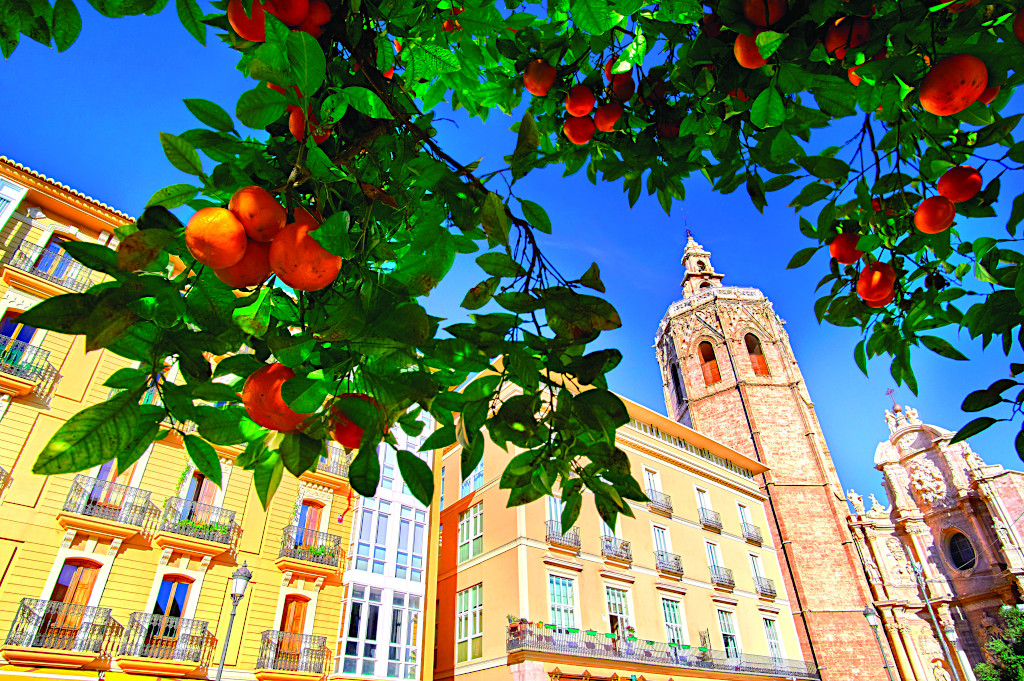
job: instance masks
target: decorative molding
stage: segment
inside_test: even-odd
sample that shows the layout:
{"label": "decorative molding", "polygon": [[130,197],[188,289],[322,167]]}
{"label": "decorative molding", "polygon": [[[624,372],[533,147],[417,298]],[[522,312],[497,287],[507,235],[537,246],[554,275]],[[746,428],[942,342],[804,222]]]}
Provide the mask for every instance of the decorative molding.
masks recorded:
{"label": "decorative molding", "polygon": [[108,552],[107,556],[116,556],[118,552],[123,540],[120,538],[115,537],[111,542]]}
{"label": "decorative molding", "polygon": [[199,569],[203,572],[205,572],[208,570],[212,560],[212,555],[204,555],[202,558]]}
{"label": "decorative molding", "polygon": [[712,593],[712,600],[717,603],[730,605],[735,606],[740,602],[738,598],[721,593]]}
{"label": "decorative molding", "polygon": [[774,614],[778,614],[780,611],[779,607],[767,604],[759,604],[758,609],[763,612]]}
{"label": "decorative molding", "polygon": [[76,535],[76,530],[72,529],[67,529],[64,536],[61,546],[62,549],[69,549],[73,542]]}
{"label": "decorative molding", "polygon": [[681,584],[677,584],[662,582],[655,583],[655,588],[659,591],[675,595],[685,596],[687,592],[687,588]]}
{"label": "decorative molding", "polygon": [[164,549],[161,555],[160,562],[159,564],[162,566],[168,565],[170,559],[173,552],[172,548],[169,547]]}
{"label": "decorative molding", "polygon": [[579,572],[583,572],[583,565],[577,561],[563,559],[556,556],[549,555],[545,555],[543,561],[546,564],[550,566],[574,571]]}
{"label": "decorative molding", "polygon": [[604,569],[601,569],[599,573],[602,578],[616,580],[632,584],[635,582],[635,578],[631,575]]}
{"label": "decorative molding", "polygon": [[319,592],[322,590],[325,582],[325,577],[319,576],[316,580],[314,584],[315,590]]}
{"label": "decorative molding", "polygon": [[284,571],[282,579],[282,587],[287,587],[290,583],[292,579],[292,571]]}

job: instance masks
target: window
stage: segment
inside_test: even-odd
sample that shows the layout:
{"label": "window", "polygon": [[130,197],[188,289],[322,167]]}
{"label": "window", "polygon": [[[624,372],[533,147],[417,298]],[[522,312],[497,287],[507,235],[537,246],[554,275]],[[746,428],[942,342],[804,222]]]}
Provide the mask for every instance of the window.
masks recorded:
{"label": "window", "polygon": [[647,488],[650,491],[661,492],[660,477],[658,472],[650,469],[644,468],[644,475]]}
{"label": "window", "polygon": [[348,622],[345,633],[346,638],[342,666],[343,673],[354,674],[373,675],[375,662],[381,603],[381,590],[358,585],[352,585]]}
{"label": "window", "polygon": [[624,637],[630,624],[630,618],[627,591],[609,586],[606,586],[606,599],[608,610],[611,633]]}
{"label": "window", "polygon": [[423,547],[425,527],[425,511],[415,510],[410,507],[402,506],[400,513],[400,521],[398,547],[396,558],[395,577],[406,578],[416,582],[421,582],[423,578]]}
{"label": "window", "polygon": [[710,496],[707,491],[697,487],[696,491],[699,509],[709,511],[713,510],[710,499]]}
{"label": "window", "polygon": [[461,490],[461,496],[464,496],[474,491],[482,486],[483,478],[483,460],[481,460],[470,474],[462,481]]}
{"label": "window", "polygon": [[755,579],[755,582],[760,579],[764,578],[764,572],[762,563],[760,557],[754,553],[749,555],[752,573]]}
{"label": "window", "polygon": [[777,624],[774,619],[764,618],[763,623],[770,654],[773,659],[782,660],[784,656],[780,638],[778,632]]}
{"label": "window", "polygon": [[687,645],[687,639],[681,607],[679,602],[671,599],[663,598],[662,603],[663,614],[666,627],[667,642],[682,645]]}
{"label": "window", "polygon": [[667,531],[664,527],[656,526],[652,526],[655,550],[658,552],[670,552],[670,548]]}
{"label": "window", "polygon": [[482,618],[483,614],[482,599],[482,584],[478,584],[457,593],[456,663],[482,658],[483,654],[482,645]]}
{"label": "window", "polygon": [[83,605],[88,604],[92,590],[95,584],[101,567],[94,563],[77,559],[68,559],[62,567],[50,596],[49,600],[59,602]]}
{"label": "window", "polygon": [[317,546],[319,529],[323,508],[321,503],[310,500],[302,500],[296,519],[296,525],[298,529],[295,536],[296,547],[302,546],[311,548]]}
{"label": "window", "polygon": [[677,363],[672,363],[670,369],[670,371],[676,404],[681,405],[685,399],[685,392],[679,368]]}
{"label": "window", "polygon": [[187,505],[191,512],[194,508],[194,504],[199,504],[214,505],[217,491],[217,486],[203,474],[198,471],[194,471],[189,481],[184,499],[191,503]]}
{"label": "window", "polygon": [[752,334],[746,334],[745,339],[745,343],[755,376],[769,376],[769,371],[763,353],[761,344],[758,338]]}
{"label": "window", "polygon": [[738,510],[740,519],[742,524],[748,525],[752,524],[750,519],[749,510],[746,506],[742,504],[738,504]]}
{"label": "window", "polygon": [[976,554],[968,538],[961,532],[954,533],[949,541],[949,550],[950,556],[955,567],[959,570],[969,570],[976,566]]}
{"label": "window", "polygon": [[163,578],[153,609],[153,614],[171,617],[181,617],[185,609],[189,590],[193,580],[179,575],[168,575]]}
{"label": "window", "polygon": [[0,320],[0,336],[5,337],[4,343],[7,344],[11,341],[19,341],[28,344],[30,343],[36,331],[35,328],[18,323],[17,319],[21,312],[16,310],[9,310],[3,314],[2,320]]}
{"label": "window", "polygon": [[387,542],[387,532],[391,503],[383,500],[364,499],[360,515],[359,535],[356,547],[356,557],[355,570],[368,570],[378,574],[384,574]]}
{"label": "window", "polygon": [[602,536],[610,538],[621,538],[618,527],[617,523],[619,519],[616,519],[616,527],[611,527],[602,519],[601,523],[602,531]]}
{"label": "window", "polygon": [[706,548],[709,565],[712,568],[720,567],[722,565],[722,561],[719,548],[717,544],[710,542],[706,542]]}
{"label": "window", "polygon": [[567,629],[575,627],[574,584],[572,579],[556,575],[549,575],[549,583],[550,621],[555,627],[555,631],[562,633],[567,633]]}
{"label": "window", "polygon": [[307,608],[310,599],[295,595],[290,595],[285,598],[283,606],[280,627],[280,631],[292,634],[300,635],[304,633]]}
{"label": "window", "polygon": [[713,347],[709,342],[705,341],[700,343],[699,348],[699,353],[704,380],[706,385],[711,385],[720,381],[721,377],[717,361]]}
{"label": "window", "polygon": [[395,459],[395,455],[393,451],[390,447],[385,447],[379,486],[384,489],[393,489],[395,474],[394,469]]}
{"label": "window", "polygon": [[739,658],[741,649],[738,636],[736,632],[735,617],[732,612],[723,610],[718,610],[718,620],[723,642],[723,647],[728,658]]}
{"label": "window", "polygon": [[439,499],[440,506],[443,510],[444,504],[445,475],[445,469],[446,468],[442,467],[440,477],[440,501]]}
{"label": "window", "polygon": [[420,596],[395,593],[393,597],[391,627],[388,652],[387,675],[390,678],[417,679],[417,675],[420,613]]}
{"label": "window", "polygon": [[559,528],[561,521],[561,514],[565,507],[565,505],[560,498],[548,495],[546,503],[548,520],[559,523]]}
{"label": "window", "polygon": [[463,512],[459,516],[458,541],[459,563],[482,554],[482,501]]}

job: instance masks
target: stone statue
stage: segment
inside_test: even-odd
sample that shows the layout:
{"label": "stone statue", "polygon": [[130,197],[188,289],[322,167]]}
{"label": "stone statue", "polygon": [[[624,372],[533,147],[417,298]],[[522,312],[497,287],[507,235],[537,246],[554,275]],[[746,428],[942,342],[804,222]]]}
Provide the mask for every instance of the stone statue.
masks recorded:
{"label": "stone statue", "polygon": [[862,496],[855,493],[855,492],[852,488],[848,493],[848,498],[854,509],[855,514],[861,515],[865,513],[865,508]]}
{"label": "stone statue", "polygon": [[951,677],[947,670],[942,665],[940,661],[934,661],[933,676],[936,681],[952,681]]}
{"label": "stone statue", "polygon": [[867,557],[865,561],[865,566],[868,573],[870,582],[881,582],[882,580],[879,568],[873,558]]}
{"label": "stone statue", "polygon": [[935,463],[928,459],[922,459],[909,469],[910,487],[923,505],[933,505],[946,496],[947,488],[943,477]]}
{"label": "stone statue", "polygon": [[911,424],[920,424],[922,423],[918,415],[918,411],[914,407],[907,406],[905,410],[906,417]]}
{"label": "stone statue", "polygon": [[895,537],[889,537],[887,544],[895,574],[897,583],[906,583],[912,580],[912,574],[904,547],[901,541]]}
{"label": "stone statue", "polygon": [[1015,546],[1016,544],[1009,530],[1004,522],[1000,518],[996,517],[993,520],[993,526],[1002,545],[1005,546]]}
{"label": "stone statue", "polygon": [[879,518],[884,518],[889,516],[892,507],[887,508],[882,506],[873,493],[869,495],[872,505],[867,515],[870,517]]}
{"label": "stone statue", "polygon": [[891,434],[897,429],[896,424],[896,415],[887,409],[885,411],[885,419],[888,427]]}

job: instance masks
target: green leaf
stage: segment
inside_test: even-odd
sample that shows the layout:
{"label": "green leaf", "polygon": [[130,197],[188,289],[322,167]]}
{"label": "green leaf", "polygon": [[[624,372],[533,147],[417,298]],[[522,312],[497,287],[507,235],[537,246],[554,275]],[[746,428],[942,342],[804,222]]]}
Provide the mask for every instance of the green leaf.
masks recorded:
{"label": "green leaf", "polygon": [[19,316],[19,323],[39,329],[45,329],[67,334],[84,334],[88,328],[88,319],[96,305],[96,297],[88,294],[66,294],[44,299]]}
{"label": "green leaf", "polygon": [[192,145],[182,138],[168,133],[160,132],[159,136],[162,148],[168,161],[177,169],[188,174],[199,176],[203,175],[202,165],[198,153]]}
{"label": "green leaf", "polygon": [[72,0],[56,0],[53,11],[52,22],[53,39],[59,52],[63,52],[75,42],[81,30],[81,19],[79,11]]}
{"label": "green leaf", "polygon": [[333,214],[322,223],[319,228],[309,233],[322,247],[332,254],[347,259],[353,257],[354,253],[349,231],[351,222],[349,213],[345,211],[340,211]]}
{"label": "green leaf", "polygon": [[[183,102],[189,110],[201,122],[219,131],[228,132],[234,130],[234,125],[228,113],[221,107],[217,104],[211,101],[203,99],[184,99]],[[179,3],[184,0],[178,0]]]}
{"label": "green leaf", "polygon": [[787,269],[793,269],[801,267],[809,262],[818,249],[817,247],[809,247],[800,250],[794,255],[787,266]]}
{"label": "green leaf", "polygon": [[204,407],[196,408],[199,434],[212,443],[222,445],[232,445],[241,444],[261,435],[266,432],[248,417],[244,409],[240,406]]}
{"label": "green leaf", "polygon": [[545,233],[551,234],[552,225],[549,217],[543,208],[538,203],[523,199],[519,199],[524,217],[531,226]]}
{"label": "green leaf", "polygon": [[785,120],[785,106],[781,94],[774,88],[770,87],[761,92],[754,101],[751,110],[751,123],[760,128],[774,127],[782,124]]}
{"label": "green leaf", "polygon": [[121,271],[130,272],[143,269],[155,259],[174,238],[172,232],[156,229],[149,229],[132,233],[120,243],[117,253],[118,267]]}
{"label": "green leaf", "polygon": [[504,245],[508,244],[510,225],[505,205],[498,194],[489,191],[481,204],[480,217],[484,230],[489,238],[499,244]]}
{"label": "green leaf", "polygon": [[115,459],[121,451],[136,444],[137,438],[136,429],[141,419],[141,409],[139,401],[143,390],[121,392],[110,399],[80,411],[64,422],[36,458],[31,472],[41,475],[54,475],[82,471]]}
{"label": "green leaf", "polygon": [[953,444],[974,436],[987,429],[998,421],[991,417],[980,417],[971,421],[959,430],[949,443]]}
{"label": "green leaf", "polygon": [[773,55],[778,50],[782,43],[789,34],[780,33],[770,30],[766,30],[758,34],[755,38],[755,43],[762,58],[767,59]]}
{"label": "green leaf", "polygon": [[256,464],[253,470],[254,480],[254,485],[263,508],[267,508],[283,477],[284,465],[278,452],[273,451],[263,460]]}
{"label": "green leaf", "polygon": [[264,86],[260,86],[242,93],[236,105],[236,118],[249,128],[259,129],[264,128],[284,116],[289,101],[283,94]]}
{"label": "green leaf", "polygon": [[187,452],[199,471],[216,485],[220,487],[222,483],[222,472],[218,456],[215,449],[207,442],[194,434],[186,434],[183,438]]}
{"label": "green leaf", "polygon": [[197,188],[188,184],[174,184],[159,190],[151,196],[145,205],[146,209],[153,206],[162,206],[169,209],[179,207],[186,204],[194,198],[198,192]]}
{"label": "green leaf", "polygon": [[282,460],[287,470],[297,477],[316,466],[317,461],[325,454],[325,441],[315,439],[303,433],[293,432],[291,433],[283,433],[279,448]]}
{"label": "green leaf", "polygon": [[144,389],[150,373],[142,369],[134,368],[123,368],[114,372],[103,384],[105,387],[109,387],[117,389],[133,389],[140,388]]}
{"label": "green leaf", "polygon": [[297,376],[285,382],[282,386],[281,395],[290,408],[299,413],[313,413],[323,405],[328,396],[328,385],[322,375],[323,371],[317,371],[318,376]]}
{"label": "green leaf", "polygon": [[113,275],[118,273],[118,260],[116,251],[106,246],[95,243],[75,241],[67,241],[62,243],[62,248],[76,260],[90,268],[102,272]]}
{"label": "green leaf", "polygon": [[919,336],[918,338],[927,348],[940,355],[947,358],[959,361],[966,361],[969,359],[959,351],[950,343],[944,339],[934,336]]}
{"label": "green leaf", "polygon": [[866,342],[867,341],[861,340],[855,348],[854,354],[855,360],[857,365],[865,376],[868,376],[867,365],[867,359],[865,350]]}
{"label": "green leaf", "polygon": [[606,293],[606,289],[600,277],[600,271],[596,262],[593,262],[589,268],[579,280],[582,285],[602,293]]}
{"label": "green leaf", "polygon": [[501,278],[497,276],[493,276],[481,282],[467,291],[461,304],[461,307],[471,310],[475,310],[480,308],[490,300],[500,283]]}
{"label": "green leaf", "polygon": [[375,92],[363,87],[349,87],[341,90],[341,97],[354,109],[372,118],[379,119],[392,119],[393,117],[382,100]]}
{"label": "green leaf", "polygon": [[415,70],[424,77],[428,78],[445,73],[461,70],[461,65],[458,59],[450,49],[438,45],[426,44],[420,44],[408,48],[409,55],[413,61]]}
{"label": "green leaf", "polygon": [[196,0],[176,0],[176,7],[179,19],[182,25],[205,47],[206,45],[206,25],[203,21],[203,13]]}
{"label": "green leaf", "polygon": [[524,276],[526,272],[525,268],[505,253],[497,252],[490,252],[479,256],[476,260],[477,264],[488,274],[499,277],[517,277]]}
{"label": "green leaf", "polygon": [[379,459],[375,447],[371,446],[363,446],[352,461],[349,468],[349,479],[353,489],[363,497],[373,497],[376,493],[380,475]]}
{"label": "green leaf", "polygon": [[607,0],[573,0],[570,4],[575,27],[587,33],[594,35],[602,35],[618,24],[623,18]]}
{"label": "green leaf", "polygon": [[1003,400],[999,393],[988,390],[979,390],[970,393],[964,400],[961,407],[964,412],[975,412],[984,410],[997,405]]}
{"label": "green leaf", "polygon": [[269,329],[272,305],[271,303],[272,289],[268,287],[262,287],[254,301],[242,307],[237,308],[232,311],[232,318],[236,325],[246,333],[255,336],[264,336]]}
{"label": "green leaf", "polygon": [[310,97],[319,89],[324,80],[326,73],[326,58],[323,50],[316,39],[303,31],[293,31],[289,36],[287,42],[287,51],[294,83],[302,93],[304,97]]}
{"label": "green leaf", "polygon": [[434,493],[434,481],[433,474],[429,466],[421,459],[415,455],[405,450],[397,450],[397,461],[402,478],[414,497],[424,505],[431,505]]}

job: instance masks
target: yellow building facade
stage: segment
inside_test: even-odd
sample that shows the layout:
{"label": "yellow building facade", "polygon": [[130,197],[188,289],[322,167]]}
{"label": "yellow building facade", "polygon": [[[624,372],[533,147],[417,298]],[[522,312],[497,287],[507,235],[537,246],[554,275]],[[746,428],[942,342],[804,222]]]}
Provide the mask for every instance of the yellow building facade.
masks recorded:
{"label": "yellow building facade", "polygon": [[[103,277],[72,261],[60,247],[68,239],[118,246],[112,230],[133,218],[6,158],[0,157],[0,412],[0,638],[0,678],[51,679],[212,678],[221,670],[224,678],[266,681],[368,677],[345,674],[341,660],[354,583],[368,580],[345,578],[352,565],[352,529],[360,502],[347,483],[347,461],[339,447],[330,448],[315,470],[298,479],[285,475],[267,510],[262,509],[250,472],[232,465],[239,448],[218,447],[223,482],[218,488],[194,469],[176,433],[154,444],[133,467],[121,472],[113,461],[79,474],[42,477],[30,472],[38,452],[67,418],[111,393],[102,383],[115,371],[132,363],[104,350],[85,353],[84,340],[18,325],[17,315],[46,297],[85,290]],[[405,630],[419,636],[426,659],[408,639],[401,676],[380,670],[379,678],[418,678],[431,664],[433,615],[430,609]],[[244,563],[253,576],[237,608],[223,671],[218,666],[231,612],[231,575]],[[424,564],[427,597],[432,601],[436,552],[428,551]],[[427,530],[428,546],[436,546],[436,512]],[[388,631],[379,632],[380,645],[387,651]]]}
{"label": "yellow building facade", "polygon": [[442,490],[441,537],[434,679],[468,681],[557,681],[561,679],[738,679],[819,678],[815,667],[803,660],[777,557],[769,536],[762,496],[753,477],[766,470],[762,464],[642,406],[624,399],[632,421],[618,431],[617,441],[651,500],[648,504],[629,502],[635,518],[620,517],[615,529],[603,524],[587,494],[576,526],[562,530],[560,502],[556,498],[507,509],[508,491],[499,489],[499,479],[510,455],[488,442],[480,467],[461,481],[458,444],[445,453],[434,477]]}

